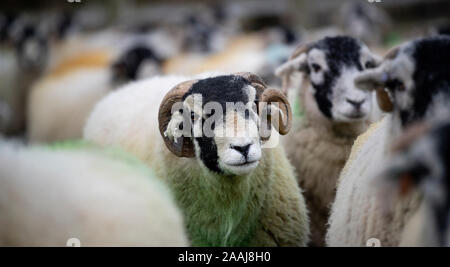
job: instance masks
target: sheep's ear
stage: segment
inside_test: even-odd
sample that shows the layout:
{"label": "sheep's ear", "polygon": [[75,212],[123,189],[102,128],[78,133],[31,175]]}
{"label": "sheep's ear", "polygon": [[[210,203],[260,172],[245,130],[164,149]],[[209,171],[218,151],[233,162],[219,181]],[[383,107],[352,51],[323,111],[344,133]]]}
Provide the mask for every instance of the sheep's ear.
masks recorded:
{"label": "sheep's ear", "polygon": [[[270,125],[274,125],[276,129],[280,134],[285,135],[289,132],[291,127],[292,121],[292,111],[289,102],[284,94],[279,90],[271,88],[265,90],[260,99],[260,103],[267,103],[267,108],[266,112],[261,113],[262,116],[268,116],[267,122],[269,123],[268,127],[270,130]],[[278,118],[272,118],[271,109],[274,109],[279,116]],[[278,107],[272,105],[274,104],[278,104]],[[264,141],[267,138],[263,138]]]}
{"label": "sheep's ear", "polygon": [[385,88],[387,80],[388,82],[389,77],[388,73],[384,71],[383,66],[380,66],[376,69],[368,70],[357,76],[354,81],[356,87],[362,90],[371,91],[376,90],[377,100],[379,106],[382,111],[386,112],[392,112],[394,108],[393,101]]}
{"label": "sheep's ear", "polygon": [[394,108],[393,102],[389,93],[384,87],[379,87],[376,92],[376,96],[378,105],[382,111],[387,112],[392,112]]}
{"label": "sheep's ear", "polygon": [[295,71],[308,72],[307,59],[307,53],[312,46],[311,42],[306,44],[302,44],[298,46],[290,57],[289,60],[280,66],[275,70],[275,75],[282,79],[282,90],[285,95],[287,95],[290,84],[290,75]]}

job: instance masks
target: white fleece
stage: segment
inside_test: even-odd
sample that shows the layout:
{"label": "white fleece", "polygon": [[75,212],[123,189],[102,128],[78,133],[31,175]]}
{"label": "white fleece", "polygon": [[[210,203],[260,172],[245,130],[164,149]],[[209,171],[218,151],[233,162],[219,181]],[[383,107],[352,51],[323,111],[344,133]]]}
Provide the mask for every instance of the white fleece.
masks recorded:
{"label": "white fleece", "polygon": [[145,167],[119,158],[114,158],[101,153],[84,149],[55,150],[37,147],[27,148],[0,141],[0,246],[65,246],[69,238],[78,238],[83,246],[187,246],[188,244],[183,225],[182,217],[166,187]]}
{"label": "white fleece", "polygon": [[368,236],[371,226],[367,222],[371,219],[367,217],[374,216],[379,210],[374,192],[373,178],[387,154],[389,135],[390,116],[386,116],[383,120],[372,125],[367,132],[357,138],[353,147],[349,158],[341,173],[337,187],[336,197],[331,210],[331,214],[329,220],[329,228],[327,233],[326,242],[328,246],[365,246],[368,238],[381,238],[378,236]]}
{"label": "white fleece", "polygon": [[96,68],[84,68],[72,71],[62,76],[50,77],[44,79],[34,85],[29,95],[28,108],[28,119],[27,123],[28,135],[29,140],[33,143],[46,142],[52,142],[73,139],[81,139],[83,128],[87,118],[96,103],[111,90],[111,74],[108,68]]}

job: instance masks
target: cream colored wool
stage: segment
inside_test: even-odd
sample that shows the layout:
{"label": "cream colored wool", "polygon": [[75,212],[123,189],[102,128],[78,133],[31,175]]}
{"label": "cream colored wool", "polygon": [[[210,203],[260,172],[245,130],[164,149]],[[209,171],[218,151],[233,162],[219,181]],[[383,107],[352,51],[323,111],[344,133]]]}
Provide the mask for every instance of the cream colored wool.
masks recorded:
{"label": "cream colored wool", "polygon": [[290,161],[296,169],[298,179],[300,186],[303,190],[307,205],[310,213],[312,241],[312,245],[317,246],[323,246],[326,232],[329,210],[335,196],[336,183],[340,173],[350,153],[353,143],[357,136],[365,130],[368,124],[367,122],[348,124],[340,123],[342,124],[334,123],[324,117],[318,109],[316,102],[308,87],[310,83],[308,80],[303,80],[300,92],[300,104],[305,114],[302,124],[297,129],[293,129],[284,140],[285,148]]}
{"label": "cream colored wool", "polygon": [[44,142],[49,143],[57,141],[72,140],[81,138],[84,125],[88,116],[97,102],[109,92],[113,89],[111,82],[110,62],[112,58],[112,53],[105,51],[91,51],[68,59],[52,69],[49,73],[33,85],[29,97],[27,110],[28,114],[27,118],[28,139],[33,143],[40,143]]}
{"label": "cream colored wool", "polygon": [[[387,201],[382,187],[378,187],[376,180],[376,174],[382,167],[382,163],[389,154],[389,148],[391,132],[392,115],[388,115],[381,121],[372,125],[366,133],[362,135],[356,140],[349,159],[339,179],[335,202],[333,203],[326,240],[328,246],[366,246],[367,240],[371,238],[376,238],[380,240],[382,246],[396,246],[400,244],[405,226],[418,209],[421,202],[421,196],[416,192],[411,193],[408,197]],[[384,203],[395,203],[389,207]]]}
{"label": "cream colored wool", "polygon": [[81,246],[187,246],[188,242],[186,237],[181,214],[176,206],[168,189],[143,165],[120,158],[111,157],[94,150],[82,149],[56,150],[38,147],[27,148],[0,142],[0,246],[65,246],[69,238],[76,238],[81,242]]}
{"label": "cream colored wool", "polygon": [[[150,79],[135,83],[110,94],[99,103],[91,115],[85,128],[84,135],[85,139],[103,145],[116,145],[136,155],[154,169],[157,175],[167,182],[175,193],[178,204],[184,212],[188,232],[193,245],[209,246],[305,246],[309,240],[309,224],[306,206],[294,176],[293,170],[286,157],[282,147],[278,146],[272,149],[263,149],[263,154],[258,167],[246,176],[226,176],[212,173],[200,166],[197,158],[178,158],[167,149],[159,133],[157,116],[159,104],[166,92],[179,83],[192,78],[167,76]],[[273,135],[277,134],[274,130]]]}

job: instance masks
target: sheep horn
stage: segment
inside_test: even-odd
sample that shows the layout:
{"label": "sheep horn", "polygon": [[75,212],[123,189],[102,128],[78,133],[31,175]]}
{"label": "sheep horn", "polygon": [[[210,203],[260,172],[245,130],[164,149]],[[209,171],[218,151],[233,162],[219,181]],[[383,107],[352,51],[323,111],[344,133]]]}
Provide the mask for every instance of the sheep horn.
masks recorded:
{"label": "sheep horn", "polygon": [[234,75],[238,75],[241,76],[250,82],[252,86],[256,89],[257,92],[256,93],[259,98],[261,95],[267,87],[267,86],[261,78],[255,74],[254,74],[250,72],[239,72],[234,74]]}
{"label": "sheep horn", "polygon": [[280,90],[270,88],[265,90],[261,96],[260,101],[261,102],[269,104],[277,101],[280,105],[280,109],[282,114],[280,114],[281,119],[279,120],[279,124],[280,125],[276,126],[279,133],[283,135],[287,134],[291,128],[292,118],[292,111],[289,103],[286,97]]}
{"label": "sheep horn", "polygon": [[197,80],[191,80],[179,84],[169,91],[166,95],[162,101],[160,106],[158,115],[159,129],[161,135],[167,148],[174,154],[179,157],[188,157],[190,158],[195,156],[194,146],[191,139],[187,137],[183,137],[181,142],[176,142],[169,137],[164,134],[171,119],[172,106],[177,103],[181,102],[183,97]]}

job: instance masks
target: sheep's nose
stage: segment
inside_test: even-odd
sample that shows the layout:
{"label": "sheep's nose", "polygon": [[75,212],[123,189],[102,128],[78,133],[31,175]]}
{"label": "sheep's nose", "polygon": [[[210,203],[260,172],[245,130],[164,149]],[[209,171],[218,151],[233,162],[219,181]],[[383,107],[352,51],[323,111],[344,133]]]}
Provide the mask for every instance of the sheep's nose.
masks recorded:
{"label": "sheep's nose", "polygon": [[245,157],[247,157],[251,144],[248,144],[243,146],[239,146],[231,145],[230,147],[235,150],[239,152]]}
{"label": "sheep's nose", "polygon": [[364,99],[359,101],[352,100],[350,99],[346,99],[347,102],[351,104],[357,109],[359,109],[361,106],[365,101]]}

